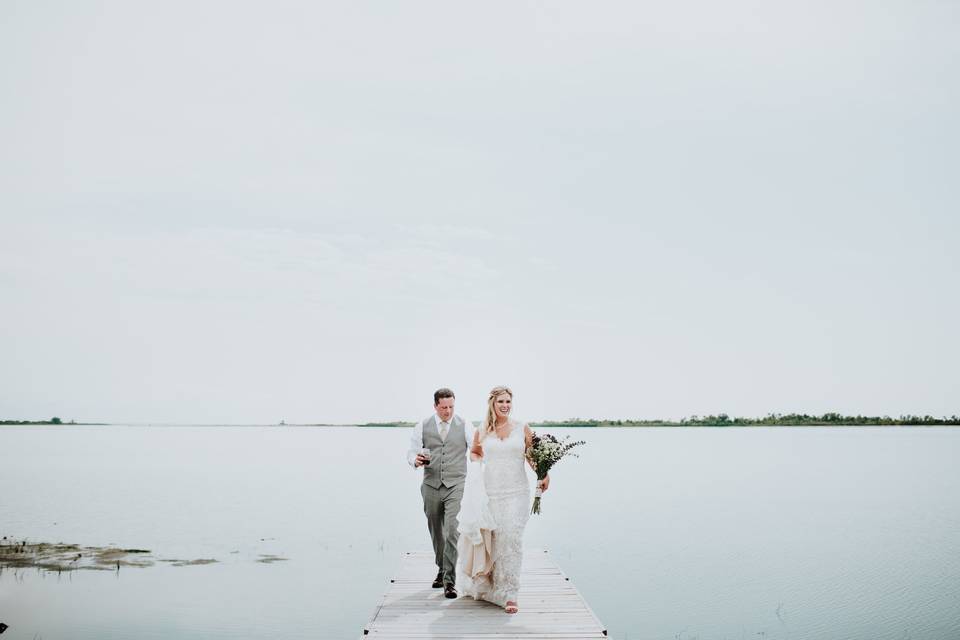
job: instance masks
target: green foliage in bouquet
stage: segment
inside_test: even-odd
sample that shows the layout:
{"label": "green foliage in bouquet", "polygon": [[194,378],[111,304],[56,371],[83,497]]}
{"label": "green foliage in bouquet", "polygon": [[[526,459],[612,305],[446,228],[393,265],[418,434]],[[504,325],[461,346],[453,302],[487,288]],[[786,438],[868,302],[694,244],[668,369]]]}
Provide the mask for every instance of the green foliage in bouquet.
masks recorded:
{"label": "green foliage in bouquet", "polygon": [[[533,465],[538,481],[544,479],[550,470],[554,466],[564,457],[568,455],[576,457],[580,457],[571,451],[574,447],[587,444],[583,441],[567,442],[569,435],[561,441],[551,434],[538,435],[534,434],[531,445],[527,452],[527,456]],[[539,515],[542,492],[538,487],[534,500],[531,513]]]}

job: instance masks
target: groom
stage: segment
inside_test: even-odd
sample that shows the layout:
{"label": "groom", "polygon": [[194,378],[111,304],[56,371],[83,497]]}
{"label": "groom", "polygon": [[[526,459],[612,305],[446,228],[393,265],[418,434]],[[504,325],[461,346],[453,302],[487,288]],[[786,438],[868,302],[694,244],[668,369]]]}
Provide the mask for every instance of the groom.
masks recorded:
{"label": "groom", "polygon": [[[454,414],[455,395],[450,389],[440,388],[434,394],[434,414],[422,420],[414,428],[407,457],[409,463],[416,468],[423,467],[424,471],[421,490],[427,522],[433,545],[438,572],[431,587],[436,588],[443,587],[445,598],[456,598],[455,579],[457,557],[458,525],[457,516],[460,510],[467,468],[467,450],[472,433],[468,434],[468,422]],[[429,457],[422,454],[421,449],[429,450]]]}

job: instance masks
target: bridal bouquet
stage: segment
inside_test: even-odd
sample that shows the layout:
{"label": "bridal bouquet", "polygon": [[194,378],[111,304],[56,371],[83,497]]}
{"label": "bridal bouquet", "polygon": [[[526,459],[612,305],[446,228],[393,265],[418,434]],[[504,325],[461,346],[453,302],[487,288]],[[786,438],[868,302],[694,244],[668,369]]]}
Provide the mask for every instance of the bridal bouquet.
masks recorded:
{"label": "bridal bouquet", "polygon": [[[539,435],[534,434],[531,446],[527,452],[527,456],[534,468],[538,481],[544,479],[551,468],[567,455],[578,457],[577,454],[570,452],[574,447],[585,444],[585,441],[576,441],[567,443],[568,435],[562,441],[550,434]],[[531,514],[539,514],[542,494],[542,490],[538,487],[534,499]]]}

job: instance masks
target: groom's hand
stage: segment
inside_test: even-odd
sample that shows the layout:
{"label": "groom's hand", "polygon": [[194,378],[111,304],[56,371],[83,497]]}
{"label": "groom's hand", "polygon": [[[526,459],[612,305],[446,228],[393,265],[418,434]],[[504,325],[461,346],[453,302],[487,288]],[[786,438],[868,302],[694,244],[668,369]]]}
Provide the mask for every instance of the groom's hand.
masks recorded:
{"label": "groom's hand", "polygon": [[421,454],[417,454],[415,461],[414,466],[417,467],[423,466],[426,462],[426,458]]}

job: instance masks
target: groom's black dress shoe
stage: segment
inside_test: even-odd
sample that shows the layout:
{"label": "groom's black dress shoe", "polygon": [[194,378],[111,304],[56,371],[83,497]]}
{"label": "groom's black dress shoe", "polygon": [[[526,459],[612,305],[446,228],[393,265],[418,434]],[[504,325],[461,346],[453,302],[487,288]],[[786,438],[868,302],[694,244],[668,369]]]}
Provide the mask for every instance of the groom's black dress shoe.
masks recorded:
{"label": "groom's black dress shoe", "polygon": [[453,599],[458,597],[457,591],[452,584],[444,585],[444,595],[446,598]]}
{"label": "groom's black dress shoe", "polygon": [[432,584],[432,588],[439,588],[443,587],[442,576],[442,571],[437,573],[437,575]]}

